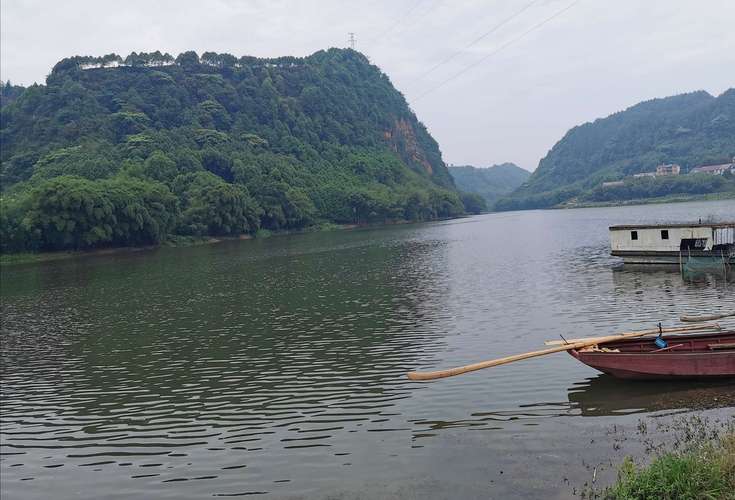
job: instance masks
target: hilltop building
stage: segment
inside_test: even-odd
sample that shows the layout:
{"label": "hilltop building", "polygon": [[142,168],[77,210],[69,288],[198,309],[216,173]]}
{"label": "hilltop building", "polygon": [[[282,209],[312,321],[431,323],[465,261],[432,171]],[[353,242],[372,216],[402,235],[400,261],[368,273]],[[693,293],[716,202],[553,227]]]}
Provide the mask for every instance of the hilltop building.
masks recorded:
{"label": "hilltop building", "polygon": [[730,163],[721,164],[715,165],[699,166],[692,169],[689,173],[704,173],[712,175],[723,175],[727,170],[735,174],[735,156]]}
{"label": "hilltop building", "polygon": [[674,176],[679,175],[681,171],[680,165],[676,164],[662,164],[657,166],[655,172],[646,172],[638,173],[633,175],[634,178],[651,177]]}
{"label": "hilltop building", "polygon": [[663,164],[658,166],[657,166],[655,175],[660,176],[679,175],[681,168],[678,164]]}

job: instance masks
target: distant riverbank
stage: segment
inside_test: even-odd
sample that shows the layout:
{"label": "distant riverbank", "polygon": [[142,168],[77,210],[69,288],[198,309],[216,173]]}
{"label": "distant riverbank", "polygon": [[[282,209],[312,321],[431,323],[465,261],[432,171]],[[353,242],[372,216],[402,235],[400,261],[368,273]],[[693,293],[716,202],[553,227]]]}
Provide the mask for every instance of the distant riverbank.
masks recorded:
{"label": "distant riverbank", "polygon": [[664,197],[646,198],[641,198],[626,200],[620,200],[601,202],[587,202],[573,201],[560,204],[546,208],[531,208],[511,210],[496,210],[483,213],[499,213],[512,211],[535,210],[545,210],[568,209],[608,207],[631,206],[655,204],[678,203],[704,201],[718,201],[735,199],[735,191],[712,193],[698,195],[672,195]]}
{"label": "distant riverbank", "polygon": [[654,204],[675,203],[701,201],[715,201],[735,199],[735,192],[721,192],[719,193],[712,193],[701,195],[673,195],[664,197],[648,198],[643,198],[627,200],[621,200],[606,202],[573,202],[558,205],[552,208],[559,209],[584,208],[605,207],[628,206]]}
{"label": "distant riverbank", "polygon": [[[401,220],[359,224],[341,224],[325,223],[296,230],[284,230],[274,231],[262,229],[253,235],[245,234],[234,236],[220,236],[216,237],[204,236],[199,237],[172,235],[158,245],[151,245],[136,247],[116,247],[78,250],[29,253],[0,254],[0,266],[5,266],[54,261],[76,258],[120,254],[149,251],[164,247],[184,247],[214,244],[227,241],[258,239],[295,234],[382,227],[423,222],[434,222],[455,219],[453,218],[445,218],[429,221],[411,221]],[[454,217],[462,218],[467,216]]]}
{"label": "distant riverbank", "polygon": [[29,253],[5,254],[0,255],[0,266],[54,261],[74,258],[109,255],[149,251],[164,247],[184,247],[219,243],[223,241],[244,240],[269,237],[275,235],[292,234],[298,232],[321,231],[337,229],[349,229],[349,224],[342,227],[331,227],[325,228],[319,225],[316,229],[295,231],[281,231],[277,232],[265,230],[260,231],[254,235],[244,234],[236,236],[226,236],[214,237],[204,236],[198,237],[173,235],[158,245],[151,245],[136,247],[116,247],[78,250]]}

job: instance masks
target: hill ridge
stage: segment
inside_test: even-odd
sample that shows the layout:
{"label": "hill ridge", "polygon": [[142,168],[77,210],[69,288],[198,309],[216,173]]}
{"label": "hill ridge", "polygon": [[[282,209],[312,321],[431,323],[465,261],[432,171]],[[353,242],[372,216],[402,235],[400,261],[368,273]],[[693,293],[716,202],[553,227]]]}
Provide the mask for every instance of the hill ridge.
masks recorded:
{"label": "hill ridge", "polygon": [[[538,167],[527,181],[508,197],[499,201],[499,209],[545,208],[576,200],[593,201],[610,201],[609,195],[616,192],[601,193],[601,183],[629,179],[635,174],[654,171],[658,164],[678,163],[686,173],[693,167],[702,164],[726,161],[735,156],[735,89],[729,89],[715,97],[704,91],[698,91],[644,101],[604,117],[571,128],[540,161]],[[711,192],[728,187],[720,181],[695,177],[667,180],[655,185],[651,179],[639,183],[649,182],[644,186],[631,183],[632,189],[628,193],[618,190],[616,196],[626,199],[667,194]]]}

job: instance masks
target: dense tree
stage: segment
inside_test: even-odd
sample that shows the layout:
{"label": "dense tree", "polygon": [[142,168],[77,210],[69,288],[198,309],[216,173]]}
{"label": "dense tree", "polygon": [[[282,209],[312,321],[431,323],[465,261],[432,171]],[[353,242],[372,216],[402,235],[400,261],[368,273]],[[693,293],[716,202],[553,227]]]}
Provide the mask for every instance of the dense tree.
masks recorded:
{"label": "dense tree", "polygon": [[211,173],[205,172],[200,172],[193,174],[188,174],[177,180],[183,193],[182,198],[185,204],[181,230],[183,234],[202,235],[238,235],[257,231],[262,211],[256,202],[250,195],[244,186],[229,184]]}
{"label": "dense tree", "polygon": [[488,211],[487,201],[482,196],[476,193],[470,193],[462,192],[461,195],[461,199],[465,209],[468,213],[477,214]]}
{"label": "dense tree", "polygon": [[23,86],[13,85],[9,80],[4,84],[0,80],[0,108],[1,108],[11,103],[20,96],[25,89]]}
{"label": "dense tree", "polygon": [[47,250],[79,249],[115,245],[140,245],[157,243],[172,230],[178,218],[177,201],[165,185],[122,177],[112,180],[94,181],[72,176],[61,176],[43,182],[29,192],[22,204],[26,205],[26,210],[8,214],[9,220],[3,220],[3,233],[24,232],[35,247]]}
{"label": "dense tree", "polygon": [[277,230],[302,228],[325,221],[340,223],[376,223],[401,220],[426,220],[459,215],[465,210],[436,144],[385,75],[357,51],[332,49],[303,58],[287,57],[271,59],[237,58],[229,54],[184,52],[175,58],[160,52],[134,52],[124,58],[117,55],[70,57],[55,65],[45,84],[18,91],[12,102],[3,101],[0,158],[3,212],[0,230],[7,238],[2,251],[81,248],[155,243],[170,234],[207,235],[233,235],[256,232],[260,227]]}

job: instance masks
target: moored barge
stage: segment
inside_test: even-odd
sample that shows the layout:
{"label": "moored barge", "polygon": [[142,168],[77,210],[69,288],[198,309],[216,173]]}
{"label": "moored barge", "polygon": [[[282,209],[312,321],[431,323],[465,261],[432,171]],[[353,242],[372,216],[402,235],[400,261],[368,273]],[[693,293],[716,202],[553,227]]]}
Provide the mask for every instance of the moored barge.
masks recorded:
{"label": "moored barge", "polygon": [[622,258],[625,264],[660,264],[679,265],[689,259],[707,259],[727,265],[735,264],[735,222],[718,223],[654,224],[646,225],[618,225],[610,227],[611,255]]}

